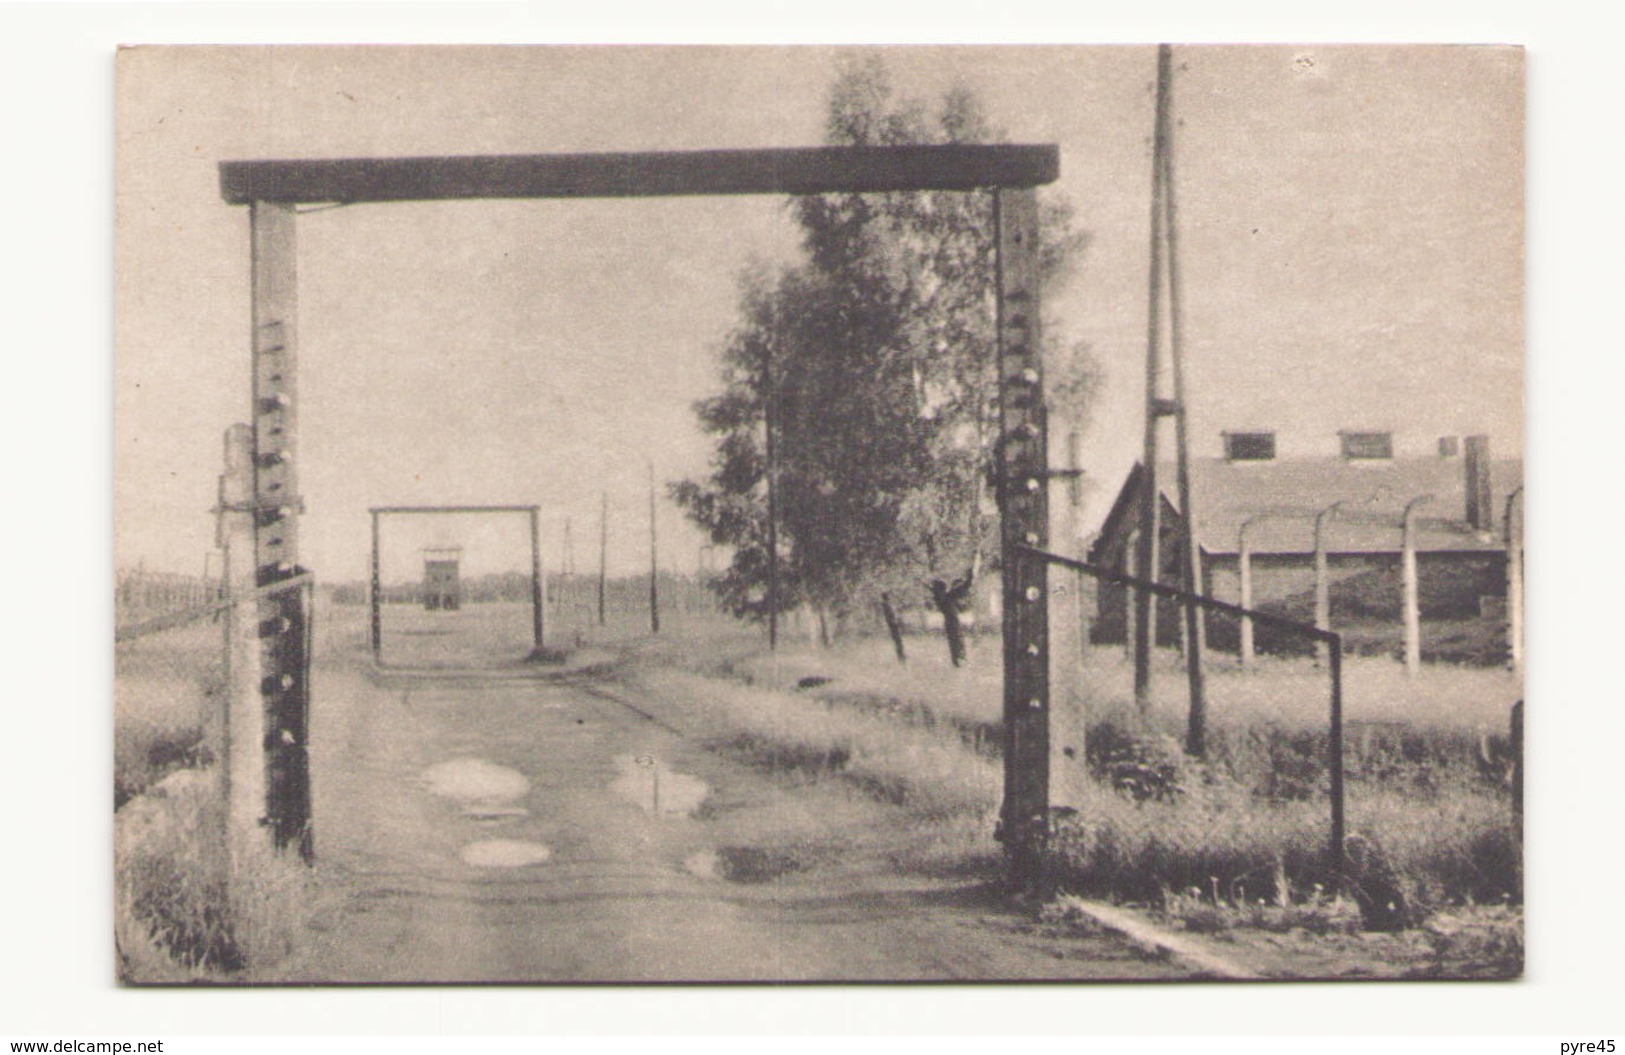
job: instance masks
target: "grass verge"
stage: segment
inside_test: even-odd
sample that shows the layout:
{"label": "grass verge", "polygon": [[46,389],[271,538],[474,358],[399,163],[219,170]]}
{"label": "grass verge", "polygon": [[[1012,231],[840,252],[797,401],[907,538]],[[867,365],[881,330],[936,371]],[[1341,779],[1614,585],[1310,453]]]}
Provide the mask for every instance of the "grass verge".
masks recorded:
{"label": "grass verge", "polygon": [[[1209,760],[1199,764],[1181,751],[1182,700],[1157,698],[1149,718],[1123,703],[1116,680],[1128,667],[1111,655],[1092,674],[1087,763],[1094,778],[1076,814],[1058,819],[1054,840],[1056,875],[1065,890],[1158,908],[1207,925],[1331,935],[1356,927],[1413,927],[1442,914],[1496,910],[1521,919],[1521,849],[1510,817],[1509,754],[1502,707],[1517,690],[1501,672],[1436,668],[1413,680],[1383,659],[1351,663],[1356,691],[1344,749],[1354,874],[1340,877],[1328,870],[1329,811],[1324,720],[1325,675],[1304,665],[1270,661],[1258,674],[1216,674]],[[724,668],[735,682],[706,682],[726,721],[738,728],[722,747],[771,767],[807,776],[838,775],[886,800],[943,813],[958,808],[992,817],[1002,785],[997,742],[966,745],[963,725],[987,720],[997,670],[954,670],[911,659],[908,669],[883,656],[884,641],[826,650],[732,659]]]}
{"label": "grass verge", "polygon": [[711,747],[753,765],[803,779],[839,778],[882,800],[897,804],[924,818],[985,813],[996,804],[1003,780],[997,762],[967,749],[952,730],[911,725],[831,706],[811,697],[748,686],[654,666],[641,667],[637,678],[651,692],[702,697],[717,731],[709,737]]}

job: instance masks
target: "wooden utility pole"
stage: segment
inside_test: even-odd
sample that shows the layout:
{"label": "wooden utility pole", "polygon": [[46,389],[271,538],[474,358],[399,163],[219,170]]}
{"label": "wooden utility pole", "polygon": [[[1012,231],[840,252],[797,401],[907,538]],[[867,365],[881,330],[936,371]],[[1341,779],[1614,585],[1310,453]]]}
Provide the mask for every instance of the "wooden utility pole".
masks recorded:
{"label": "wooden utility pole", "polygon": [[606,622],[607,553],[607,492],[601,492],[600,564],[598,582],[598,626],[603,627]]}
{"label": "wooden utility pole", "polygon": [[1432,495],[1422,495],[1411,499],[1404,508],[1402,520],[1402,616],[1404,632],[1404,663],[1407,674],[1414,676],[1420,672],[1420,639],[1419,588],[1415,531],[1415,514],[1417,507],[1431,499]]}
{"label": "wooden utility pole", "polygon": [[[1177,201],[1173,165],[1174,140],[1169,103],[1172,76],[1169,44],[1159,46],[1159,79],[1167,78],[1159,114],[1162,138],[1163,194],[1167,251],[1170,359],[1172,370],[1178,493],[1181,510],[1181,588],[1192,595],[1202,592],[1203,578],[1189,468],[1188,391],[1184,374],[1180,275],[1178,266]],[[1184,606],[1185,656],[1189,693],[1187,752],[1197,758],[1205,757],[1205,689],[1203,659],[1205,648],[1205,620],[1199,606],[1188,600]]]}
{"label": "wooden utility pole", "polygon": [[649,599],[651,633],[658,634],[660,630],[658,584],[658,552],[656,518],[656,496],[653,464],[651,459],[648,463],[649,495],[650,578]]}
{"label": "wooden utility pole", "polygon": [[[1137,566],[1139,576],[1153,582],[1159,580],[1159,540],[1158,433],[1160,417],[1170,408],[1158,394],[1161,360],[1162,264],[1165,188],[1170,54],[1165,44],[1158,51],[1153,148],[1144,428]],[[1150,710],[1150,660],[1156,632],[1156,601],[1150,592],[1138,589],[1134,594],[1134,688],[1137,705],[1142,712]]]}

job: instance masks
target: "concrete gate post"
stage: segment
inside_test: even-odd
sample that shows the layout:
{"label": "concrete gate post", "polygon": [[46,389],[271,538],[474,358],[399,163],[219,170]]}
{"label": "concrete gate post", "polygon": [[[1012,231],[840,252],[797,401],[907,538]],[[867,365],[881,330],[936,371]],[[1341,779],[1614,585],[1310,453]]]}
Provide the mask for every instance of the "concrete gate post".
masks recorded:
{"label": "concrete gate post", "polygon": [[234,602],[225,610],[227,651],[222,764],[226,810],[225,840],[232,863],[239,862],[256,850],[251,840],[269,840],[261,823],[265,804],[264,713],[260,694],[261,654],[256,604],[241,600],[253,594],[257,582],[254,544],[252,428],[242,423],[229,427],[225,436],[225,468],[220,487],[220,539],[225,556],[224,574],[228,599]]}
{"label": "concrete gate post", "polygon": [[[1085,743],[1088,714],[1082,680],[1084,671],[1083,575],[1056,567],[1051,583],[1049,611],[1049,680],[1051,703],[1049,740],[1050,808],[1082,809],[1087,779]],[[1066,557],[1083,560],[1080,522],[1081,493],[1076,430],[1067,434],[1066,465],[1051,474],[1052,486],[1050,507],[1051,551]]]}

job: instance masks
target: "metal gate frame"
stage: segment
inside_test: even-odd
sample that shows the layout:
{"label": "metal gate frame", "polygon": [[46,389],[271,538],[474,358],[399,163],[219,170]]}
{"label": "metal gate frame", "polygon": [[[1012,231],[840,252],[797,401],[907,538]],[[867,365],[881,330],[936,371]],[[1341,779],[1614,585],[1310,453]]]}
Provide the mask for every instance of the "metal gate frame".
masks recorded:
{"label": "metal gate frame", "polygon": [[382,667],[381,580],[380,527],[383,515],[481,514],[528,513],[531,560],[531,592],[533,647],[539,651],[544,647],[544,628],[545,586],[542,574],[539,529],[539,505],[436,505],[432,506],[392,506],[371,508],[371,547],[369,583],[369,620],[371,653],[375,664]]}
{"label": "metal gate frame", "polygon": [[[644,197],[677,195],[871,193],[921,191],[992,191],[996,234],[996,318],[1000,426],[996,460],[1003,580],[1005,778],[1000,827],[1013,881],[1024,884],[1041,882],[1049,809],[1049,657],[1047,564],[1018,558],[1017,547],[1045,548],[1048,541],[1048,445],[1040,334],[1038,187],[1060,175],[1057,145],[969,145],[951,144],[641,153],[229,161],[219,164],[222,197],[228,204],[249,206],[250,223],[256,581],[263,587],[297,575],[298,492],[294,458],[297,444],[296,217],[299,205],[463,199]],[[309,702],[309,648],[303,647],[301,591],[264,600],[262,616],[287,621],[288,631],[266,642],[264,698],[281,751],[276,764],[308,779],[305,733]],[[309,830],[308,804],[282,798],[277,780],[269,780],[268,812],[278,830]]]}

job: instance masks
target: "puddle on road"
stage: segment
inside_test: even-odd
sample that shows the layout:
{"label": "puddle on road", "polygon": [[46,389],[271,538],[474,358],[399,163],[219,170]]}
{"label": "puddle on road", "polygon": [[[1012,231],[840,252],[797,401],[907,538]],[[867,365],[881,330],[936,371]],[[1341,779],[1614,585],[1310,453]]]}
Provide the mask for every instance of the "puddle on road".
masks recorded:
{"label": "puddle on road", "polygon": [[495,839],[478,841],[465,845],[460,852],[461,859],[470,866],[486,868],[508,868],[523,867],[543,863],[550,859],[552,850],[544,844],[520,840]]}
{"label": "puddle on road", "polygon": [[610,786],[613,792],[647,812],[662,816],[676,815],[689,816],[699,809],[710,791],[706,782],[694,776],[673,771],[657,758],[647,755],[618,757],[615,763],[621,774]]}
{"label": "puddle on road", "polygon": [[[528,816],[529,810],[512,803],[529,792],[530,784],[524,775],[513,769],[476,758],[463,758],[434,765],[425,770],[422,775],[429,792],[461,804],[465,815],[475,820],[491,824]],[[483,868],[517,868],[543,863],[551,858],[551,848],[541,843],[512,839],[490,839],[472,842],[462,847],[458,855],[468,865]]]}
{"label": "puddle on road", "polygon": [[700,878],[724,880],[737,883],[759,883],[771,881],[798,870],[803,866],[796,859],[784,853],[751,847],[725,847],[698,851],[685,859],[682,865],[686,871]]}
{"label": "puddle on road", "polygon": [[518,771],[480,759],[466,758],[437,764],[424,770],[423,777],[431,793],[456,801],[470,807],[502,807],[526,794],[530,786],[529,781]]}

